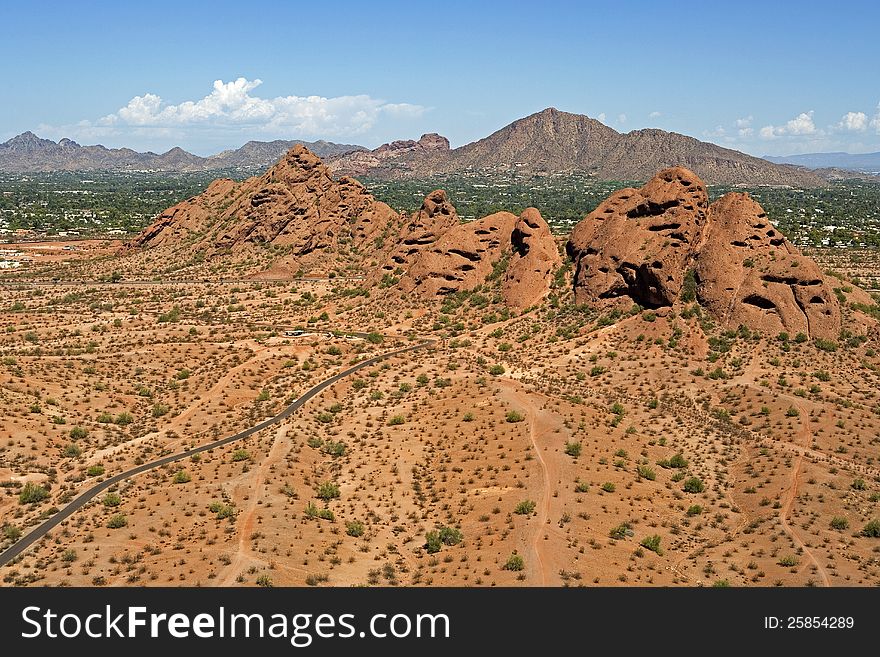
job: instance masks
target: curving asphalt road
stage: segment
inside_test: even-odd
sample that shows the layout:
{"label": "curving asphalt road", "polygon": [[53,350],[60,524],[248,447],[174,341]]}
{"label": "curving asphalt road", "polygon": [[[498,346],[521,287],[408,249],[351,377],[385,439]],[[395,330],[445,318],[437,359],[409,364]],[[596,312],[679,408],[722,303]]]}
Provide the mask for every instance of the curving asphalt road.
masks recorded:
{"label": "curving asphalt road", "polygon": [[[277,415],[236,434],[189,450],[185,452],[169,455],[141,465],[111,477],[99,483],[82,493],[52,517],[20,539],[0,555],[0,567],[17,557],[29,547],[103,491],[124,480],[155,468],[187,458],[195,454],[214,449],[248,437],[290,416],[307,402],[327,388],[342,379],[360,370],[386,358],[427,347],[437,341],[430,339],[424,339],[419,343],[377,355],[360,362],[325,380],[311,388]],[[365,337],[364,333],[354,333],[360,337]]]}

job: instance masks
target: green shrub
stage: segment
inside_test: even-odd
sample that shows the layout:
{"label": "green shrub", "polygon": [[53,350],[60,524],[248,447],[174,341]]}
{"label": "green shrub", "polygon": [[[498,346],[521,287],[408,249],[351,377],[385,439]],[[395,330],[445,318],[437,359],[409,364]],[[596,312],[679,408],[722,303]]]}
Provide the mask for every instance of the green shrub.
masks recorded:
{"label": "green shrub", "polygon": [[232,454],[232,462],[239,462],[243,461],[250,460],[251,457],[248,451],[243,449],[237,449]]}
{"label": "green shrub", "polygon": [[127,526],[128,522],[126,516],[121,514],[118,514],[111,517],[108,522],[107,525],[108,528],[115,529],[121,528]]}
{"label": "green shrub", "polygon": [[778,564],[785,567],[794,567],[798,565],[798,560],[795,556],[791,555],[787,555],[779,558]]}
{"label": "green shrub", "polygon": [[442,543],[450,546],[459,544],[463,539],[463,535],[461,531],[456,528],[445,526],[439,527],[439,537]]}
{"label": "green shrub", "polygon": [[355,520],[353,521],[346,522],[346,532],[348,536],[355,537],[361,537],[365,532],[365,525],[359,521]]}
{"label": "green shrub", "polygon": [[646,536],[639,544],[647,549],[652,551],[659,555],[663,556],[663,551],[660,545],[661,541],[661,537],[658,535],[654,535],[650,536]]}
{"label": "green shrub", "polygon": [[21,536],[22,532],[19,528],[15,526],[10,524],[5,524],[2,529],[3,538],[9,540],[12,542],[16,542]]}
{"label": "green shrub", "polygon": [[120,505],[122,501],[121,497],[118,493],[114,492],[108,492],[104,497],[102,501],[103,505],[107,507],[116,507]]}
{"label": "green shrub", "polygon": [[83,439],[88,436],[88,431],[80,426],[76,426],[71,429],[70,434],[70,439],[74,441]]}
{"label": "green shrub", "polygon": [[75,458],[81,456],[82,450],[79,446],[74,443],[70,443],[62,450],[62,455],[67,458]]}
{"label": "green shrub", "polygon": [[863,536],[867,537],[876,538],[880,538],[880,520],[876,519],[873,519],[866,524],[861,532]]}
{"label": "green shrub", "polygon": [[20,504],[34,504],[42,501],[49,497],[49,491],[42,486],[31,482],[27,482],[20,491],[19,498]]}
{"label": "green shrub", "polygon": [[394,415],[388,422],[388,426],[396,426],[403,425],[407,419],[402,415]]}
{"label": "green shrub", "polygon": [[653,469],[646,465],[639,465],[637,469],[638,475],[643,478],[653,481],[656,479],[656,474]]}
{"label": "green shrub", "polygon": [[525,418],[523,414],[515,410],[511,410],[506,414],[505,418],[508,423],[517,423],[523,421]]}
{"label": "green shrub", "polygon": [[514,552],[508,559],[503,568],[504,570],[513,571],[515,572],[524,570],[525,565],[524,560],[522,556]]}
{"label": "green shrub", "polygon": [[175,474],[173,478],[173,483],[178,484],[182,484],[187,483],[191,481],[191,476],[184,470],[178,470]]}
{"label": "green shrub", "polygon": [[849,526],[849,521],[844,517],[840,516],[836,516],[831,519],[830,524],[831,528],[840,531],[847,529]]}
{"label": "green shrub", "polygon": [[683,486],[683,491],[690,493],[700,493],[704,491],[705,487],[703,481],[697,477],[691,477],[686,479]]}
{"label": "green shrub", "polygon": [[691,505],[687,510],[686,514],[689,516],[693,516],[701,514],[703,509],[700,505]]}
{"label": "green shrub", "polygon": [[611,493],[615,492],[616,488],[614,483],[610,482],[606,482],[602,484],[601,488],[604,492]]}
{"label": "green shrub", "polygon": [[632,534],[631,527],[630,523],[625,522],[609,530],[609,535],[612,539],[621,540]]}
{"label": "green shrub", "polygon": [[324,508],[319,508],[311,502],[308,502],[305,513],[308,518],[318,518],[332,521],[336,518],[334,514],[330,509]]}
{"label": "green shrub", "polygon": [[114,423],[120,426],[125,426],[131,424],[133,421],[133,417],[130,413],[126,412],[122,412],[114,419]]}
{"label": "green shrub", "polygon": [[495,364],[490,367],[488,371],[491,375],[496,376],[503,375],[506,371],[505,367],[500,364]]}
{"label": "green shrub", "polygon": [[327,501],[340,497],[340,489],[337,484],[330,482],[324,482],[318,486],[316,493],[318,497],[326,502]]}
{"label": "green shrub", "polygon": [[234,504],[227,504],[220,502],[214,502],[208,507],[211,512],[216,514],[216,518],[220,520],[229,518],[230,519],[234,518],[236,514],[236,510]]}
{"label": "green shrub", "polygon": [[93,477],[103,475],[106,469],[100,464],[96,464],[89,467],[86,471],[87,476]]}
{"label": "green shrub", "polygon": [[565,447],[565,453],[570,456],[575,458],[579,457],[582,451],[582,446],[581,442],[566,442]]}
{"label": "green shrub", "polygon": [[515,508],[514,513],[522,515],[529,515],[533,512],[536,507],[536,503],[531,500],[524,500],[517,504]]}
{"label": "green shrub", "polygon": [[426,534],[426,540],[425,549],[427,553],[432,554],[439,552],[442,548],[442,543],[438,531],[431,531]]}

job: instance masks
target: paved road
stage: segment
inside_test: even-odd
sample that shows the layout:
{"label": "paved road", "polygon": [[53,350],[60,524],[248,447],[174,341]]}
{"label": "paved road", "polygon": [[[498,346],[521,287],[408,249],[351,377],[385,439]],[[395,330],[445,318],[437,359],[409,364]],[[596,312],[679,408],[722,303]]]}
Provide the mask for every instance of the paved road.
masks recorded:
{"label": "paved road", "polygon": [[[217,448],[248,437],[290,416],[306,403],[325,389],[342,379],[360,370],[386,358],[427,347],[436,341],[431,339],[424,339],[418,343],[377,355],[360,362],[314,386],[275,416],[233,435],[192,449],[188,451],[171,455],[146,463],[114,476],[99,483],[82,493],[56,514],[26,535],[0,555],[0,566],[7,564],[100,493],[121,481],[158,467],[185,459],[195,454]],[[361,336],[366,334],[354,334]]]}

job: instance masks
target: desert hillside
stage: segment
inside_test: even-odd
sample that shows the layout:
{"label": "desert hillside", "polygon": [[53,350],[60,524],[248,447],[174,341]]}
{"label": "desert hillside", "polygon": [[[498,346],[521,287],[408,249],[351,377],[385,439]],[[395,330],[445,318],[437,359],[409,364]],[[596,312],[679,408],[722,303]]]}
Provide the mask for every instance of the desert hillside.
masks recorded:
{"label": "desert hillside", "polygon": [[498,585],[877,586],[880,484],[877,444],[880,430],[880,308],[875,298],[797,251],[746,193],[732,192],[711,204],[700,176],[682,166],[657,170],[643,187],[614,192],[564,237],[552,235],[538,207],[462,222],[443,190],[432,191],[412,215],[395,211],[297,145],[264,175],[240,183],[218,179],[203,193],[169,209],[129,244],[64,252],[0,285],[0,401],[5,409],[0,450],[0,551],[35,540],[0,567],[4,585],[307,585],[494,586]]}

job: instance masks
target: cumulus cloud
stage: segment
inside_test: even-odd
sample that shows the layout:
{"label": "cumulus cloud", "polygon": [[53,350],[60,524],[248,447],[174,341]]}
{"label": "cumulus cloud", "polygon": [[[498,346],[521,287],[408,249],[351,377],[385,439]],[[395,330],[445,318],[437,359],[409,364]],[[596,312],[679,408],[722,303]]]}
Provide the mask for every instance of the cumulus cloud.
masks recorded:
{"label": "cumulus cloud", "polygon": [[753,121],[753,116],[749,114],[749,116],[736,119],[735,124],[737,128],[742,129],[746,129],[750,127]]}
{"label": "cumulus cloud", "polygon": [[649,118],[658,118],[662,116],[662,113],[658,111],[653,111],[649,113]]}
{"label": "cumulus cloud", "polygon": [[626,123],[627,119],[627,115],[624,113],[620,113],[617,118],[617,123],[622,124]]}
{"label": "cumulus cloud", "polygon": [[868,123],[868,119],[866,114],[862,112],[847,112],[841,119],[840,123],[836,126],[840,129],[850,131],[864,131],[867,127]]}
{"label": "cumulus cloud", "polygon": [[878,103],[874,117],[871,119],[870,126],[880,134],[880,103]]}
{"label": "cumulus cloud", "polygon": [[600,122],[605,123],[607,118],[606,113],[602,112],[595,117],[600,121]]}
{"label": "cumulus cloud", "polygon": [[350,95],[334,97],[312,96],[281,96],[273,98],[264,98],[251,93],[263,83],[260,79],[249,80],[241,77],[231,82],[215,80],[212,92],[198,100],[189,100],[176,104],[167,104],[159,95],[148,93],[132,98],[125,106],[95,122],[96,127],[170,128],[199,127],[218,128],[249,127],[270,132],[282,131],[299,136],[323,136],[330,137],[362,134],[373,128],[383,116],[395,118],[414,118],[424,114],[425,107],[407,103],[391,103],[365,95]]}
{"label": "cumulus cloud", "polygon": [[815,135],[819,132],[816,127],[813,118],[814,111],[810,111],[801,113],[796,117],[788,121],[783,126],[776,126],[770,125],[762,127],[759,134],[764,139],[773,139],[778,137],[791,136],[804,136]]}

